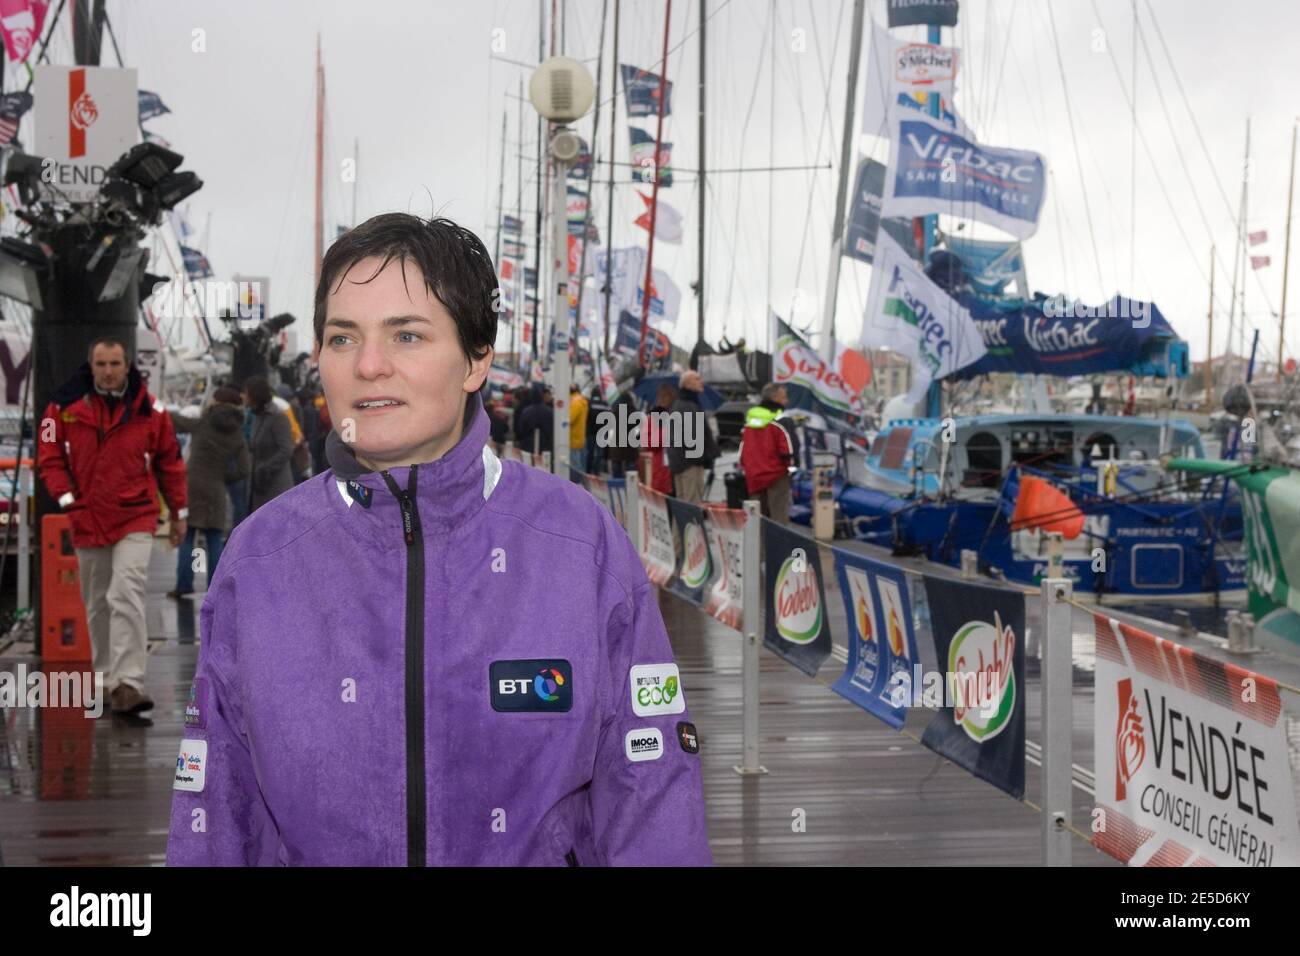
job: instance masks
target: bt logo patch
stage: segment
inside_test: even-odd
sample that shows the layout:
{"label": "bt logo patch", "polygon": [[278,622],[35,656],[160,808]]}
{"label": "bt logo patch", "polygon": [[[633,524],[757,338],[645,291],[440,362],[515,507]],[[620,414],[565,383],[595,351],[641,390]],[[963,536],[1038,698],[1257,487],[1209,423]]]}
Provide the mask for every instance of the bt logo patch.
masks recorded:
{"label": "bt logo patch", "polygon": [[493,661],[490,666],[489,678],[492,708],[499,712],[567,712],[572,708],[573,692],[572,667],[568,661],[551,659]]}

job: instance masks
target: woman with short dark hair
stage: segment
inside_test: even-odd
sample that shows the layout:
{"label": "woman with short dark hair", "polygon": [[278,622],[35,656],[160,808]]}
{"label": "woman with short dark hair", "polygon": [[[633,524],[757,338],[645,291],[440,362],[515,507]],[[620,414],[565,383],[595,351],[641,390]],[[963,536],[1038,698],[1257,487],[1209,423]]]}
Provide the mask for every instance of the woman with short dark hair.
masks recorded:
{"label": "woman with short dark hair", "polygon": [[710,863],[696,734],[653,587],[626,533],[597,499],[564,478],[497,457],[488,446],[489,425],[480,394],[493,358],[499,289],[491,257],[477,236],[447,220],[392,214],[370,219],[339,238],[325,255],[316,294],[316,357],[333,427],[325,446],[330,469],[294,487],[247,518],[233,535],[203,608],[200,653],[176,774],[167,862],[192,865],[673,865]]}

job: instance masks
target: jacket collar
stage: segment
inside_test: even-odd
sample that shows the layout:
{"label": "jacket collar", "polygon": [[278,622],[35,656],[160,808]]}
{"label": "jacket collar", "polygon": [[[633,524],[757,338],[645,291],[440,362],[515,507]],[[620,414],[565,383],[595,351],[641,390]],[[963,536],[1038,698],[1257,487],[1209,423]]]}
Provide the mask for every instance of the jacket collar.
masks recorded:
{"label": "jacket collar", "polygon": [[[488,446],[489,422],[479,394],[475,392],[467,402],[461,437],[455,446],[436,461],[388,469],[388,474],[400,489],[410,489],[412,467],[418,472],[415,498],[421,526],[426,531],[446,531],[469,520],[479,510],[495,488],[501,473],[501,464]],[[325,452],[332,471],[332,478],[346,506],[384,514],[384,520],[392,523],[395,540],[400,527],[399,504],[381,473],[368,470],[357,460],[353,449],[346,444],[336,430],[331,430],[325,441]]]}
{"label": "jacket collar", "polygon": [[[54,394],[51,399],[60,409],[65,408],[83,398],[90,400],[98,395],[103,401],[103,396],[98,393],[94,386],[93,372],[89,362],[85,362],[77,370]],[[152,405],[138,368],[133,362],[128,365],[127,381],[124,395],[119,400],[128,408],[142,414],[148,414]]]}

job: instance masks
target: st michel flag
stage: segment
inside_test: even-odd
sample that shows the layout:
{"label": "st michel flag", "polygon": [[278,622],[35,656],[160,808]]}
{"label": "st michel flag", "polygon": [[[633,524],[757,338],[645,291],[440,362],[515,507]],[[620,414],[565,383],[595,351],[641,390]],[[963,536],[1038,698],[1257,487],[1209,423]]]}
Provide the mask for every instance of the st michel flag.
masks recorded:
{"label": "st michel flag", "polygon": [[53,182],[43,185],[54,201],[86,202],[93,200],[103,182],[107,168],[136,143],[139,133],[138,121],[139,111],[136,70],[131,68],[108,68],[37,65],[34,72],[35,153],[54,161]]}
{"label": "st michel flag", "polygon": [[934,119],[918,116],[903,117],[897,110],[892,121],[893,138],[881,214],[886,217],[916,217],[940,213],[986,222],[1022,240],[1035,234],[1046,194],[1046,162],[1039,153],[985,146],[959,135]]}

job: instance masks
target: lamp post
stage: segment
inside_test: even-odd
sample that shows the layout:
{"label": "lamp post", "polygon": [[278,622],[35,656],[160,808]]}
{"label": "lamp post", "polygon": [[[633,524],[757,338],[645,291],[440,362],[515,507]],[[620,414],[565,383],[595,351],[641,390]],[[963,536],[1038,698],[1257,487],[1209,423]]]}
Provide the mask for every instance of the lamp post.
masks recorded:
{"label": "lamp post", "polygon": [[567,125],[583,116],[591,108],[595,94],[594,82],[586,68],[573,59],[557,56],[543,62],[529,80],[529,99],[538,113],[552,124],[549,148],[553,166],[552,201],[552,253],[553,311],[550,334],[558,333],[563,346],[555,355],[551,375],[554,403],[552,471],[568,479],[569,475],[569,391],[572,378],[568,297],[567,200],[567,173],[579,156],[581,142],[576,132]]}

